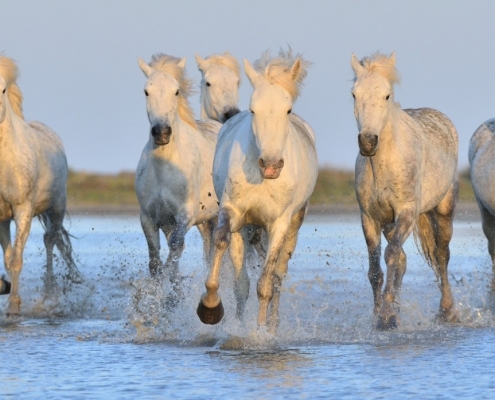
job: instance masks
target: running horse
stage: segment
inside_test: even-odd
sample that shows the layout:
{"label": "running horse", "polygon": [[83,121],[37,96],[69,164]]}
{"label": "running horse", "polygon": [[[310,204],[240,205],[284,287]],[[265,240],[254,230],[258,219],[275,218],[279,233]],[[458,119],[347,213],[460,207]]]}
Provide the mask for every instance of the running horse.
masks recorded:
{"label": "running horse", "polygon": [[[398,297],[406,267],[406,256],[403,245],[413,230],[421,251],[440,282],[441,299],[439,313],[440,320],[447,322],[458,321],[448,277],[449,243],[452,237],[454,209],[457,201],[458,183],[457,169],[458,141],[456,129],[450,120],[437,110],[426,108],[402,110],[394,100],[394,84],[400,82],[396,64],[395,52],[389,57],[378,53],[359,61],[353,53],[351,63],[355,76],[352,94],[354,101],[354,112],[359,132],[358,137],[359,151],[355,167],[355,187],[361,215],[362,228],[368,249],[369,263],[368,276],[372,287],[374,299],[374,311],[378,316],[378,329],[390,329],[398,326]],[[382,231],[388,243],[384,255],[387,268],[385,288],[382,293],[384,277],[380,264]]]}

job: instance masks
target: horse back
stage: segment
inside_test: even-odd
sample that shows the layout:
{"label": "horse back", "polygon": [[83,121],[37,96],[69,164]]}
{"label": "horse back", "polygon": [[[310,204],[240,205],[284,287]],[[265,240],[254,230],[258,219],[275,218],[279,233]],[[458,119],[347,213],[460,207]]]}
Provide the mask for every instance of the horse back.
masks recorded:
{"label": "horse back", "polygon": [[495,143],[494,139],[495,137],[495,117],[483,123],[474,133],[470,140],[469,147],[469,160],[470,164],[473,164],[474,159],[478,151],[483,147],[488,144]]}
{"label": "horse back", "polygon": [[437,110],[429,108],[420,108],[418,109],[404,109],[403,111],[411,117],[420,128],[424,140],[428,143],[429,147],[434,147],[438,148],[438,151],[443,151],[448,153],[455,154],[457,160],[458,142],[458,137],[456,128],[448,117]]}

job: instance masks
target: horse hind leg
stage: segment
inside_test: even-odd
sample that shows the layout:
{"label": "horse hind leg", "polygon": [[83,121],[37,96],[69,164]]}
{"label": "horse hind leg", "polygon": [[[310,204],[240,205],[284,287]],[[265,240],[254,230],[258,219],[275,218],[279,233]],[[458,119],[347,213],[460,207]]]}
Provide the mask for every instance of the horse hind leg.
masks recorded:
{"label": "horse hind leg", "polygon": [[448,265],[450,258],[450,252],[449,245],[453,232],[453,220],[456,196],[454,187],[449,193],[432,212],[430,212],[431,219],[435,229],[433,230],[435,234],[436,246],[434,254],[440,279],[440,283],[441,297],[439,313],[439,319],[445,322],[459,322],[459,317],[454,306],[454,302],[448,277]]}
{"label": "horse hind leg", "polygon": [[55,287],[56,283],[55,276],[53,270],[53,251],[55,244],[55,235],[51,222],[46,214],[41,214],[39,217],[40,222],[45,230],[43,238],[45,246],[46,252],[46,268],[44,278],[44,288],[46,295]]}
{"label": "horse hind leg", "polygon": [[40,220],[45,228],[44,240],[47,253],[47,272],[53,274],[52,266],[53,258],[53,247],[56,246],[60,253],[67,267],[67,271],[66,278],[73,283],[81,283],[83,279],[74,259],[74,255],[69,233],[63,226],[63,222],[65,211],[52,209],[46,212],[40,216]]}
{"label": "horse hind leg", "polygon": [[203,243],[203,256],[205,264],[207,268],[211,265],[213,246],[213,233],[215,226],[215,221],[212,220],[208,221],[204,221],[198,224],[197,223],[197,228],[200,233],[202,237]]}

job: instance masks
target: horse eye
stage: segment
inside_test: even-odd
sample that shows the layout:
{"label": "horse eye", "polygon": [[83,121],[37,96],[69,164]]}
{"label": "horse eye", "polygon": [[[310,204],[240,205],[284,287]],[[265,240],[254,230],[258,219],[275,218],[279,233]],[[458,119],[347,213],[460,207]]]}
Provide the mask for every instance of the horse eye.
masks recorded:
{"label": "horse eye", "polygon": [[144,90],[145,97],[146,96],[150,95],[149,94],[147,90]]}
{"label": "horse eye", "polygon": [[206,86],[210,87],[211,86],[210,82],[206,82]]}
{"label": "horse eye", "polygon": [[355,99],[356,98],[354,93],[352,93],[352,97]]}
{"label": "horse eye", "polygon": [[389,100],[390,96],[390,94],[386,96],[386,100]]}
{"label": "horse eye", "polygon": [[179,94],[179,90],[177,90],[175,94],[177,97]]}
{"label": "horse eye", "polygon": [[4,94],[6,92],[6,88],[4,88],[2,92]]}
{"label": "horse eye", "polygon": [[289,109],[287,113],[287,114],[291,114],[292,110],[293,109]]}
{"label": "horse eye", "polygon": [[251,114],[254,115],[255,114],[253,110],[250,110]]}

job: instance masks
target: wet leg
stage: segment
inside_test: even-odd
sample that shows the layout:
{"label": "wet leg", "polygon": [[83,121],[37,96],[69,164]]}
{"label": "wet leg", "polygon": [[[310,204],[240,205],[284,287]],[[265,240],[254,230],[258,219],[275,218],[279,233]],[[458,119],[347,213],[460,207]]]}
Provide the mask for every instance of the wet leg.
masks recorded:
{"label": "wet leg", "polygon": [[203,252],[204,262],[207,268],[209,268],[211,264],[212,257],[213,243],[213,233],[215,225],[214,220],[206,221],[200,223],[196,225],[202,237],[203,243]]}
{"label": "wet leg", "polygon": [[378,329],[391,329],[397,327],[398,323],[397,317],[397,313],[394,307],[396,299],[396,277],[400,275],[401,255],[403,251],[402,247],[405,241],[413,230],[417,217],[413,210],[404,210],[398,214],[396,221],[395,226],[390,234],[390,239],[385,251],[385,260],[387,267],[387,276],[382,298],[382,305],[378,314],[379,319],[378,324]]}
{"label": "wet leg", "polygon": [[448,265],[450,258],[450,252],[449,245],[453,232],[453,220],[455,204],[457,196],[456,189],[454,187],[432,212],[432,217],[436,226],[436,242],[437,246],[435,251],[435,255],[438,267],[438,271],[440,276],[441,292],[441,297],[439,313],[439,318],[446,322],[459,322],[459,317],[455,309],[451,288],[448,278]]}
{"label": "wet leg", "polygon": [[379,222],[362,213],[361,215],[362,227],[368,251],[369,264],[368,277],[372,288],[374,301],[374,315],[378,314],[382,303],[382,294],[381,292],[383,284],[383,272],[380,265],[381,251],[381,234]]}
{"label": "wet leg", "polygon": [[23,266],[23,251],[30,232],[32,217],[32,211],[30,207],[25,206],[20,210],[14,210],[16,228],[16,232],[9,269],[9,273],[12,280],[11,287],[11,292],[9,298],[9,304],[7,310],[7,315],[19,315],[20,311],[21,299],[19,293],[19,279]]}
{"label": "wet leg", "polygon": [[230,248],[229,246],[230,255],[234,269],[234,291],[237,303],[236,316],[237,318],[242,319],[245,310],[245,306],[249,295],[250,283],[246,267],[245,244],[242,234],[239,231],[231,234]]}
{"label": "wet leg", "polygon": [[149,269],[151,277],[155,277],[163,272],[160,257],[160,245],[159,232],[157,224],[153,221],[151,217],[142,211],[140,215],[140,219],[142,228],[148,245],[149,257]]}
{"label": "wet leg", "polygon": [[283,280],[284,279],[288,269],[288,263],[293,254],[296,247],[298,232],[304,220],[307,209],[307,205],[292,217],[290,228],[283,248],[281,252],[275,269],[274,278],[274,284],[273,295],[270,306],[270,312],[268,320],[268,325],[271,332],[275,333],[279,324],[279,311],[280,293]]}
{"label": "wet leg", "polygon": [[[399,299],[402,282],[404,276],[407,268],[407,257],[403,249],[401,248],[399,259],[394,280],[395,292],[396,296],[395,303],[399,305]],[[388,243],[392,239],[393,235],[393,229],[395,225],[393,224],[388,224],[384,226],[383,231]]]}
{"label": "wet leg", "polygon": [[482,221],[482,226],[484,234],[487,239],[488,245],[488,251],[492,261],[492,277],[491,288],[495,293],[495,218],[487,208],[478,200],[478,205],[480,209]]}
{"label": "wet leg", "polygon": [[226,209],[221,209],[218,218],[218,225],[214,232],[214,251],[213,260],[208,277],[205,283],[206,291],[202,296],[197,308],[197,314],[201,321],[206,324],[217,324],[223,318],[224,310],[220,297],[218,294],[220,270],[223,256],[230,243],[231,237],[230,217]]}

